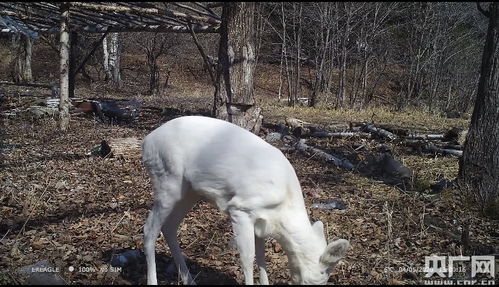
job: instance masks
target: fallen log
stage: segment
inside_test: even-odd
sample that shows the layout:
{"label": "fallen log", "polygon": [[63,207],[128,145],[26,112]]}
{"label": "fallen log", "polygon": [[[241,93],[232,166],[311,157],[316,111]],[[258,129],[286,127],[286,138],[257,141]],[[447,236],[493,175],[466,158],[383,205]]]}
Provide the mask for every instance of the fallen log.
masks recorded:
{"label": "fallen log", "polygon": [[326,125],[325,130],[332,132],[336,132],[353,131],[360,130],[360,128],[354,128],[350,125],[346,123],[338,123],[334,124]]}
{"label": "fallen log", "polygon": [[362,133],[360,127],[354,127],[350,124],[345,123],[341,123],[331,124],[326,126],[322,125],[315,125],[296,118],[287,117],[285,120],[286,126],[290,129],[292,134],[296,137],[302,138],[303,137],[316,137],[320,138],[333,137],[339,138],[348,137],[352,137],[371,138],[371,136],[366,133]]}
{"label": "fallen log", "polygon": [[425,134],[416,132],[405,129],[395,127],[388,125],[381,125],[377,127],[372,124],[360,123],[354,123],[355,126],[361,126],[361,130],[362,129],[392,140],[398,136],[410,140],[435,140],[448,141],[453,140],[457,141],[459,137],[463,137],[463,129],[457,128],[453,128],[445,133],[441,134]]}
{"label": "fallen log", "polygon": [[437,146],[444,149],[460,150],[463,150],[463,148],[462,146],[458,144],[458,145],[452,143],[444,142],[445,143],[441,143]]}
{"label": "fallen log", "polygon": [[399,143],[412,148],[413,148],[420,152],[427,152],[436,153],[444,155],[451,155],[458,156],[458,157],[462,156],[462,150],[446,148],[450,145],[446,145],[443,147],[438,146],[424,141],[418,140],[404,140]]}
{"label": "fallen log", "polygon": [[444,134],[424,134],[410,133],[405,137],[408,139],[414,139],[431,140],[440,140],[444,139]]}
{"label": "fallen log", "polygon": [[280,147],[280,150],[284,152],[290,152],[296,150],[306,153],[312,153],[317,156],[329,162],[333,162],[337,166],[342,167],[348,169],[352,169],[354,168],[353,164],[346,159],[342,159],[330,154],[323,151],[317,148],[307,145],[305,139],[297,139],[296,137],[289,135],[284,135],[278,132],[272,132],[266,138],[267,141],[274,142],[280,140],[292,146],[290,147]]}
{"label": "fallen log", "polygon": [[408,135],[410,132],[409,130],[391,125],[383,124],[385,125],[379,125],[379,127],[392,133],[398,136],[404,137]]}
{"label": "fallen log", "polygon": [[383,138],[386,138],[392,141],[393,139],[394,141],[397,137],[396,135],[388,131],[375,126],[372,124],[361,123],[361,131],[366,131],[379,136]]}
{"label": "fallen log", "polygon": [[440,148],[436,146],[432,145],[428,145],[428,150],[432,152],[437,153],[444,155],[449,155],[447,154],[453,155],[459,157],[461,157],[463,153],[464,152],[460,150],[448,149]]}
{"label": "fallen log", "polygon": [[304,121],[294,118],[287,117],[285,120],[286,124],[290,127],[292,128],[303,127],[310,124]]}
{"label": "fallen log", "polygon": [[373,136],[369,133],[361,132],[333,132],[318,131],[310,133],[309,137],[324,138],[348,138],[355,137],[366,138],[370,138]]}
{"label": "fallen log", "polygon": [[322,138],[329,138],[327,137],[336,138],[346,138],[355,137],[366,138],[370,138],[373,136],[369,133],[361,132],[360,128],[356,128],[352,131],[345,130],[337,131],[327,131],[323,130],[316,126],[306,126],[293,128],[291,133],[296,137],[301,138],[309,137]]}
{"label": "fallen log", "polygon": [[329,162],[331,162],[337,166],[342,167],[348,169],[353,169],[354,167],[352,163],[351,163],[346,159],[342,159],[327,153],[317,148],[313,147],[310,146],[306,144],[304,139],[299,139],[294,145],[295,148],[303,152],[312,153],[324,159]]}

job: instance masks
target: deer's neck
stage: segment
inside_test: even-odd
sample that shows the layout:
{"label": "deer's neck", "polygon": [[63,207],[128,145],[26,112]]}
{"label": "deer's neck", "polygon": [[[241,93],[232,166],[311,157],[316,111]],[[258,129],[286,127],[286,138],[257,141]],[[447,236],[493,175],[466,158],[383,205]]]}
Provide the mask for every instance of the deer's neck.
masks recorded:
{"label": "deer's neck", "polygon": [[276,239],[281,245],[287,255],[290,271],[292,277],[301,276],[312,266],[318,261],[322,251],[318,237],[312,227],[308,217],[306,211],[296,213],[284,213],[281,222],[281,227],[276,237]]}

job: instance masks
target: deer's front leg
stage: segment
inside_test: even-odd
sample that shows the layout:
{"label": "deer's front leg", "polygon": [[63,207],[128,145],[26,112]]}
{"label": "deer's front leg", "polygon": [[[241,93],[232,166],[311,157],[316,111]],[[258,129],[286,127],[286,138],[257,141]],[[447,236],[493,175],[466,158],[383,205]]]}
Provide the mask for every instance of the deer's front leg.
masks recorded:
{"label": "deer's front leg", "polygon": [[230,213],[233,229],[235,236],[235,241],[240,254],[240,258],[243,271],[245,278],[245,285],[253,285],[253,264],[255,256],[255,244],[254,227],[248,214],[240,211],[231,211]]}

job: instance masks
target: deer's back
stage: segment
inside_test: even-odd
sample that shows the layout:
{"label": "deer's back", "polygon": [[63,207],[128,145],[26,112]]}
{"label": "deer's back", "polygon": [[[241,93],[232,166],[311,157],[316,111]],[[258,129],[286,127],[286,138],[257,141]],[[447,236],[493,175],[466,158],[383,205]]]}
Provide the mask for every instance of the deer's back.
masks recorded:
{"label": "deer's back", "polygon": [[288,160],[280,151],[257,136],[242,128],[222,120],[196,116],[186,116],[169,121],[149,134],[144,140],[143,147],[143,162],[151,177],[165,178],[178,178],[192,190],[200,194],[206,199],[215,203],[222,211],[230,208],[247,209],[251,210],[279,205],[292,199],[297,191],[301,194],[295,172]]}

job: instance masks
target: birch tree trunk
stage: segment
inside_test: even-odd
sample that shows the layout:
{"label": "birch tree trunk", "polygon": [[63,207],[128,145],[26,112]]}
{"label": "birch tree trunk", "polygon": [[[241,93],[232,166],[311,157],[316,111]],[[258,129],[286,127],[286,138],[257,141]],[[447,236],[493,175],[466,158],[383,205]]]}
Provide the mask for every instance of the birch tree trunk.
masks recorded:
{"label": "birch tree trunk", "polygon": [[111,77],[111,80],[120,87],[122,83],[121,79],[120,66],[120,57],[121,55],[119,39],[119,33],[111,33],[110,35],[109,52],[109,65]]}
{"label": "birch tree trunk", "polygon": [[60,129],[65,132],[69,126],[69,59],[70,48],[69,33],[69,7],[66,5],[62,5],[61,8],[62,15],[61,19],[60,40],[60,103],[59,107],[60,121]]}
{"label": "birch tree trunk", "polygon": [[231,122],[256,133],[260,130],[262,120],[261,109],[255,106],[253,79],[255,60],[253,39],[254,39],[253,31],[255,3],[249,2],[225,2],[223,7],[222,16],[222,22],[220,30],[219,63],[217,78],[218,87],[215,93],[215,117]]}
{"label": "birch tree trunk", "polygon": [[105,81],[109,81],[112,77],[111,71],[109,67],[109,58],[108,41],[107,42],[108,36],[104,37],[104,38],[102,42],[103,52],[103,65],[105,73]]}
{"label": "birch tree trunk", "polygon": [[499,100],[499,73],[498,69],[499,55],[499,6],[498,2],[491,2],[488,11],[482,11],[478,3],[479,8],[489,19],[489,23],[484,50],[483,51],[481,71],[478,86],[477,95],[469,130],[460,162],[459,175],[460,181],[466,190],[470,191],[470,195],[481,204],[485,214],[495,218],[499,218]]}

